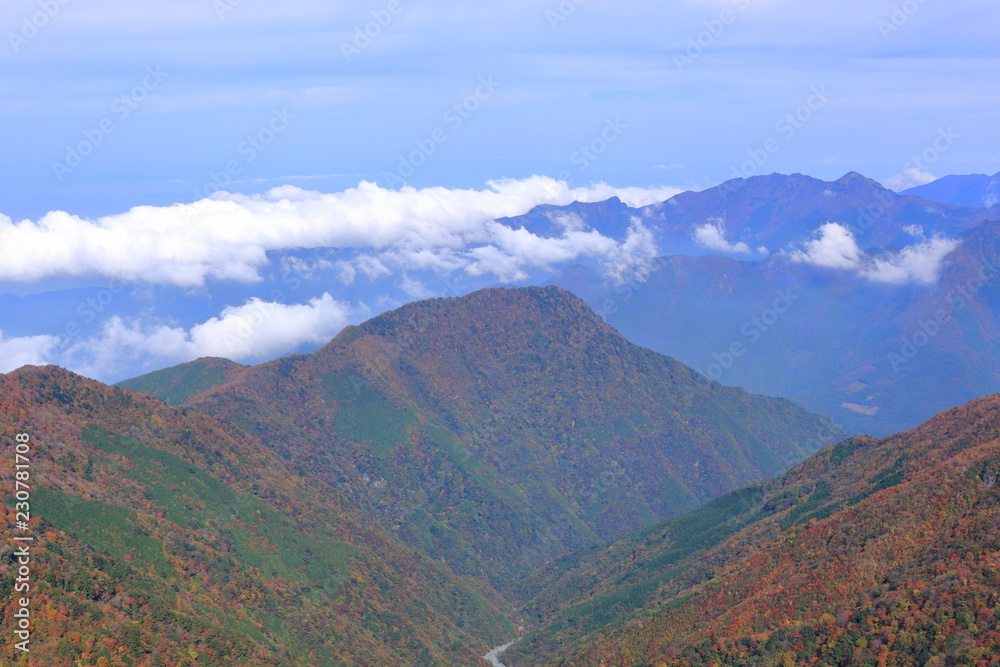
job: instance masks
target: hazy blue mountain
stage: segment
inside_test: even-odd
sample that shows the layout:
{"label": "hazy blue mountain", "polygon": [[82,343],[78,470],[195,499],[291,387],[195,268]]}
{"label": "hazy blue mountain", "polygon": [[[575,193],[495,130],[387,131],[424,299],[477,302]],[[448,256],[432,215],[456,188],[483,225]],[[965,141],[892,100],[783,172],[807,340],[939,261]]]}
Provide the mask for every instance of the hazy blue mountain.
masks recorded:
{"label": "hazy blue mountain", "polygon": [[784,396],[837,421],[850,431],[882,435],[911,427],[948,406],[996,391],[1000,384],[1000,263],[1000,223],[985,223],[960,235],[961,245],[949,255],[938,281],[933,285],[877,283],[849,273],[797,264],[779,255],[757,262],[714,256],[674,256],[658,260],[646,282],[614,286],[591,269],[579,266],[566,270],[551,282],[583,297],[631,340],[675,357],[717,380],[764,394]]}
{"label": "hazy blue mountain", "polygon": [[[577,203],[566,207],[538,207],[527,215],[503,220],[511,227],[522,227],[541,235],[556,235],[561,228],[575,219],[585,229],[592,229],[621,240],[635,219],[652,230],[662,255],[695,255],[720,254],[755,260],[810,240],[823,223],[837,222],[850,229],[860,248],[904,247],[914,242],[915,228],[928,238],[937,235],[952,237],[991,217],[987,211],[963,206],[932,204],[920,198],[898,194],[859,174],[852,172],[835,181],[828,182],[800,174],[787,175],[775,174],[730,180],[718,186],[704,190],[683,192],[664,202],[640,208],[631,208],[616,199],[590,204]],[[733,246],[745,243],[745,248],[725,250],[698,241],[697,230],[708,224],[718,226],[726,242]]]}
{"label": "hazy blue mountain", "polygon": [[983,174],[957,175],[950,175],[942,177],[930,183],[905,190],[901,194],[919,197],[932,201],[971,207],[995,207],[1000,201],[1000,172],[991,176]]}
{"label": "hazy blue mountain", "polygon": [[[510,287],[545,284],[557,274],[578,263],[606,277],[642,275],[644,260],[657,256],[719,256],[758,262],[812,242],[821,226],[835,221],[851,232],[859,249],[889,254],[926,239],[957,236],[993,215],[986,209],[955,206],[897,194],[854,172],[828,182],[798,174],[775,174],[733,180],[701,192],[684,192],[666,201],[636,209],[615,198],[603,202],[537,207],[526,215],[498,220],[513,239],[521,228],[554,242],[539,257],[558,257],[565,248],[587,246],[579,240],[602,234],[602,248],[613,240],[632,264],[585,252],[567,260],[524,265],[503,278]],[[110,352],[114,340],[139,340],[166,326],[177,340],[191,341],[196,326],[224,318],[228,309],[239,308],[254,299],[291,306],[306,305],[317,298],[335,299],[347,322],[356,323],[416,299],[462,295],[501,283],[501,278],[490,272],[443,269],[434,262],[387,269],[371,252],[348,247],[271,252],[257,282],[242,283],[211,280],[199,288],[142,284],[125,284],[112,280],[49,280],[29,294],[0,296],[0,340],[45,335],[62,338],[47,360],[112,383],[188,359],[183,352],[194,345],[175,346],[167,355],[151,353],[149,345]],[[314,352],[335,329],[318,338],[267,350],[199,348],[200,355],[224,356],[243,363],[257,363],[285,354]],[[4,284],[0,289],[17,293],[18,286]]]}

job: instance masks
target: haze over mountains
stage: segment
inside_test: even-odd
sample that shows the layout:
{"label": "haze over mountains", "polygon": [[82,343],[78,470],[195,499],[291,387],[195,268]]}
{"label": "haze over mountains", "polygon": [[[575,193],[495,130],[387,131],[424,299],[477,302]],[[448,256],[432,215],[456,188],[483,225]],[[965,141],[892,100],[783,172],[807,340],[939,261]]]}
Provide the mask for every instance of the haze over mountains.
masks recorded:
{"label": "haze over mountains", "polygon": [[9,0],[0,4],[8,50],[0,77],[4,131],[0,186],[0,445],[7,541],[0,543],[0,667],[1000,667],[1000,174],[997,78],[999,3],[980,0],[792,3],[788,0],[372,2],[201,0]]}
{"label": "haze over mountains", "polygon": [[[702,254],[661,257],[649,264],[648,278],[619,285],[582,264],[567,269],[550,281],[582,296],[631,340],[675,357],[715,379],[766,394],[784,396],[832,418],[852,432],[881,435],[911,427],[942,409],[994,391],[1000,370],[997,348],[997,228],[994,211],[935,203],[894,193],[854,173],[832,184],[801,176],[771,176],[731,182],[702,192],[677,195],[655,213],[663,247],[680,244],[684,233],[710,219],[728,246],[728,256]],[[581,205],[576,212],[593,225],[607,218],[606,208],[587,214]],[[786,249],[756,257],[752,249],[759,245]]]}
{"label": "haze over mountains", "polygon": [[[419,297],[462,295],[490,285],[556,284],[581,296],[630,339],[674,357],[721,382],[792,399],[837,421],[850,431],[882,434],[914,426],[939,410],[991,391],[997,372],[992,254],[995,210],[915,197],[921,192],[950,201],[947,191],[988,191],[979,176],[951,178],[897,194],[854,172],[830,183],[801,175],[754,176],[650,204],[652,191],[617,191],[633,205],[541,179],[499,184],[484,192],[390,192],[370,185],[336,197],[292,189],[211,205],[259,230],[299,219],[298,248],[260,239],[242,249],[230,244],[188,266],[179,275],[201,275],[209,281],[195,289],[155,282],[169,264],[151,249],[147,282],[117,281],[91,287],[1,296],[5,314],[28,314],[0,322],[0,347],[9,365],[54,362],[105,380],[117,380],[205,355],[252,364],[292,352],[313,352],[345,326]],[[381,248],[358,230],[334,249],[316,213],[325,210],[387,230]],[[539,198],[564,200],[577,194],[593,201],[535,206],[525,216],[489,217]],[[115,223],[124,231],[140,219],[131,213]],[[445,235],[425,233],[434,223],[451,230]],[[260,283],[241,282],[248,272],[258,274]],[[170,218],[171,210],[154,210],[150,215]],[[272,221],[275,206],[288,209]]]}
{"label": "haze over mountains", "polygon": [[983,174],[961,175],[947,175],[927,184],[904,190],[902,194],[915,196],[934,201],[970,207],[984,207],[991,208],[1000,203],[1000,172],[991,176]]}
{"label": "haze over mountains", "polygon": [[[343,329],[320,349],[255,365],[214,357],[165,368],[123,383],[176,408],[52,368],[25,369],[4,377],[4,432],[31,429],[38,444],[39,571],[40,654],[55,666],[104,657],[113,665],[217,661],[223,664],[481,664],[480,657],[527,625],[527,635],[504,654],[508,664],[733,664],[758,656],[766,665],[808,660],[978,660],[998,645],[987,612],[996,545],[983,540],[992,517],[997,419],[993,398],[953,411],[912,433],[877,441],[860,437],[824,450],[780,478],[788,468],[850,432],[880,435],[916,425],[936,412],[996,390],[1000,369],[999,273],[1000,225],[991,210],[896,194],[853,172],[832,183],[799,175],[746,178],[638,208],[617,200],[537,207],[527,215],[496,220],[530,251],[597,241],[600,252],[516,265],[517,279],[551,286],[480,290],[458,297],[417,301]],[[304,311],[290,303],[243,320],[233,343],[252,347],[264,335],[294,326]],[[301,251],[281,257],[313,262],[311,273],[274,274],[270,284],[326,292],[335,266]],[[80,294],[53,292],[4,300],[56,322]],[[91,322],[147,298],[121,286],[109,299],[84,302]],[[309,313],[338,313],[313,333],[349,320],[344,302],[317,295]],[[427,269],[406,271],[411,284],[445,280],[451,294],[471,285]],[[393,285],[393,272],[351,282],[370,298]],[[958,556],[962,595],[955,598],[940,573]],[[147,340],[122,335],[125,352],[174,336],[169,326]],[[180,315],[193,303],[178,293],[171,307]],[[341,257],[348,265],[371,255],[353,250]],[[897,611],[907,604],[922,610],[911,617]]]}

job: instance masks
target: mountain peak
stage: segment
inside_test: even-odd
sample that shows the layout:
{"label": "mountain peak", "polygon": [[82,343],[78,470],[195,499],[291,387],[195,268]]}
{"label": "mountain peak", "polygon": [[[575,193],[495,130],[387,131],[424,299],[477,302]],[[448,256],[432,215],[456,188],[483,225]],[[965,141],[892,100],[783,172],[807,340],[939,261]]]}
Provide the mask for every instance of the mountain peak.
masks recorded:
{"label": "mountain peak", "polygon": [[[235,422],[276,442],[295,442],[297,456],[379,518],[381,527],[397,531],[407,544],[432,550],[434,557],[446,556],[463,575],[487,569],[491,583],[510,587],[543,559],[605,539],[695,506],[733,488],[778,473],[819,446],[809,439],[829,422],[784,400],[756,396],[711,381],[675,360],[629,343],[581,299],[556,286],[482,289],[464,296],[416,301],[348,328],[316,354],[276,360],[247,369],[224,387],[194,395],[183,405]],[[531,549],[511,555],[504,539],[482,532],[485,525],[514,525]],[[552,516],[568,517],[556,540],[538,541]],[[593,481],[614,476],[614,493],[596,488]],[[443,531],[456,537],[451,546],[436,543],[432,536]],[[410,510],[416,496],[426,498],[427,513]],[[480,502],[487,497],[497,499],[489,508]],[[385,481],[372,488],[364,478]]]}
{"label": "mountain peak", "polygon": [[850,171],[835,182],[846,185],[875,187],[879,190],[889,190],[876,181],[865,176],[855,171]]}
{"label": "mountain peak", "polygon": [[359,329],[367,334],[386,335],[396,330],[401,323],[418,321],[428,317],[443,321],[455,316],[471,322],[488,320],[492,323],[503,322],[507,325],[527,325],[534,317],[545,321],[551,320],[558,314],[558,320],[567,317],[577,318],[610,329],[582,299],[558,286],[550,285],[509,288],[485,288],[460,297],[448,297],[428,299],[407,304],[395,310],[383,313],[359,325]]}

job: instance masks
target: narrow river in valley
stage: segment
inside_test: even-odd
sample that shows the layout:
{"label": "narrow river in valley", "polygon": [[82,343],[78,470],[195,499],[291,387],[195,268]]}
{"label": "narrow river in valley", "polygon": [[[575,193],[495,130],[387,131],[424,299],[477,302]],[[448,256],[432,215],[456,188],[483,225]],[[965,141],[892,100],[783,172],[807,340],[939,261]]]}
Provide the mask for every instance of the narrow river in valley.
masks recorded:
{"label": "narrow river in valley", "polygon": [[497,647],[491,650],[484,658],[490,663],[492,667],[507,667],[499,659],[499,655],[513,645],[514,641],[512,641],[504,645]]}

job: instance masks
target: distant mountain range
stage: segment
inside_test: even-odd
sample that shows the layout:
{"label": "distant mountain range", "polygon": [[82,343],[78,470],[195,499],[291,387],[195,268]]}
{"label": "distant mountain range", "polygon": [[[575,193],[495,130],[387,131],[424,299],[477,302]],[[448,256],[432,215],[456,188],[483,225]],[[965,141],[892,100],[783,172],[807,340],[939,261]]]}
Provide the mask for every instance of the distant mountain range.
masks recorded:
{"label": "distant mountain range", "polygon": [[905,190],[901,194],[919,197],[933,201],[963,206],[994,208],[1000,201],[1000,172],[991,176],[983,174],[961,175],[950,175],[942,177],[930,183]]}
{"label": "distant mountain range", "polygon": [[202,360],[121,383],[238,425],[273,445],[278,452],[319,475],[388,532],[435,559],[444,559],[458,573],[483,577],[508,593],[536,565],[558,554],[609,539],[699,505],[727,491],[776,474],[841,435],[831,423],[781,399],[764,398],[713,383],[674,360],[628,343],[579,299],[556,287],[483,290],[464,297],[416,302],[348,328],[316,354],[289,357],[250,368],[216,360]]}
{"label": "distant mountain range", "polygon": [[511,667],[542,665],[749,665],[850,664],[925,665],[994,664],[1000,648],[996,599],[1000,565],[1000,539],[994,527],[1000,519],[1000,397],[992,396],[940,414],[918,429],[879,440],[859,436],[831,446],[777,479],[741,489],[681,517],[665,521],[612,544],[566,556],[540,569],[527,585],[539,592],[524,612],[535,628],[503,656]]}
{"label": "distant mountain range", "polygon": [[[320,348],[300,342],[296,354],[252,365],[211,356],[147,373],[110,387],[54,366],[27,366],[0,377],[0,434],[9,444],[19,432],[31,435],[33,661],[55,667],[78,665],[484,665],[486,651],[520,636],[501,658],[511,667],[542,665],[987,665],[1000,653],[1000,540],[1000,215],[989,204],[997,176],[950,177],[899,194],[853,172],[834,182],[775,174],[734,181],[637,209],[618,201],[540,208],[497,224],[558,258],[571,240],[613,248],[601,256],[534,265],[525,281],[550,285],[468,290],[491,280],[483,274],[461,283],[431,267],[400,277],[376,271],[352,285],[379,314],[344,328]],[[84,338],[116,315],[120,326],[162,297],[165,317],[211,321],[219,303],[251,295],[249,286],[214,286],[192,300],[182,291],[120,286],[0,296],[0,305]],[[0,607],[13,619],[18,562],[9,546],[0,562]],[[334,264],[323,258],[296,276],[303,298],[325,292]],[[456,296],[397,303],[435,280]],[[37,334],[26,321],[1,336]],[[9,526],[19,521],[13,500],[4,506]],[[13,634],[0,634],[0,651],[12,652]],[[300,256],[288,252],[275,260],[291,267]],[[277,272],[262,283],[270,289],[284,280]]]}
{"label": "distant mountain range", "polygon": [[[537,264],[522,266],[512,285],[553,284],[577,294],[631,341],[675,358],[722,383],[789,399],[831,418],[851,432],[880,435],[915,426],[938,411],[996,390],[1000,379],[996,280],[996,209],[961,205],[986,197],[997,177],[950,177],[898,194],[853,171],[830,183],[799,174],[736,179],[703,191],[681,193],[664,202],[634,209],[615,198],[602,202],[538,207],[525,215],[495,221],[499,235],[537,249]],[[164,340],[170,353],[205,347],[200,341],[216,340],[209,353],[251,363],[274,357],[273,349],[310,354],[347,322],[356,322],[422,296],[459,296],[496,283],[495,274],[447,270],[438,260],[399,273],[377,263],[364,264],[359,249],[337,248],[272,253],[273,271],[264,271],[260,285],[219,282],[195,293],[178,287],[118,285],[0,296],[1,311],[20,315],[0,324],[0,348],[12,354],[45,342],[47,333],[63,336],[52,348],[59,363],[114,381],[169,365],[150,353]],[[232,334],[232,326],[260,316],[260,308],[220,315],[220,308],[245,308],[261,293],[290,312],[313,312],[284,330],[265,333],[248,329],[261,343]],[[594,256],[574,256],[569,247],[602,247]],[[975,192],[973,199],[948,195]],[[330,331],[322,337],[308,326]]]}
{"label": "distant mountain range", "polygon": [[[647,264],[648,274],[640,280],[619,282],[582,263],[564,270],[550,281],[581,296],[629,339],[676,358],[719,381],[769,395],[784,396],[837,421],[851,432],[883,435],[918,424],[940,410],[1000,388],[1000,323],[997,319],[1000,226],[993,210],[938,204],[892,192],[854,173],[831,184],[801,176],[773,175],[729,182],[717,188],[679,195],[642,215],[647,224],[658,231],[660,248],[681,248],[691,252],[662,257]],[[697,250],[697,232],[709,219],[732,249],[724,255]],[[619,218],[606,222],[609,206],[598,209],[576,208],[582,222],[599,229],[620,227]],[[757,245],[774,250],[755,255]],[[817,234],[829,222],[837,225]]]}
{"label": "distant mountain range", "polygon": [[591,229],[621,241],[636,220],[651,230],[662,256],[720,254],[757,261],[773,253],[796,248],[809,241],[824,224],[837,221],[852,233],[859,248],[902,248],[913,244],[916,238],[940,236],[953,237],[994,216],[990,211],[958,205],[933,203],[919,197],[891,191],[854,171],[835,181],[828,182],[800,174],[787,175],[775,174],[735,179],[705,190],[683,192],[662,203],[632,209],[616,198],[600,203],[578,203],[563,207],[541,206],[525,216],[501,220],[511,227],[521,226],[542,236],[554,236],[571,223],[584,230]]}

